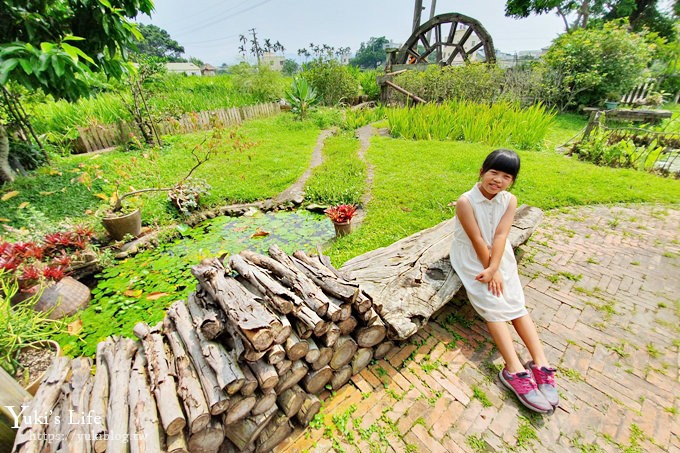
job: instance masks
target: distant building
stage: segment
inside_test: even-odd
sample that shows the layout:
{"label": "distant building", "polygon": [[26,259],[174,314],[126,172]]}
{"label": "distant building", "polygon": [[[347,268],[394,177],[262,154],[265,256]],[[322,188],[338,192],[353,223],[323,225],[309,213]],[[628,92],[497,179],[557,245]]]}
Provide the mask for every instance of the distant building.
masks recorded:
{"label": "distant building", "polygon": [[164,63],[168,73],[183,73],[187,75],[192,75],[201,76],[201,69],[193,63],[188,62],[188,63],[183,62],[181,63]]}
{"label": "distant building", "polygon": [[209,64],[205,64],[201,69],[201,75],[206,76],[215,76],[217,72],[217,68]]}
{"label": "distant building", "polygon": [[267,66],[276,71],[282,71],[285,57],[271,52],[267,52],[263,54],[261,59],[260,64]]}

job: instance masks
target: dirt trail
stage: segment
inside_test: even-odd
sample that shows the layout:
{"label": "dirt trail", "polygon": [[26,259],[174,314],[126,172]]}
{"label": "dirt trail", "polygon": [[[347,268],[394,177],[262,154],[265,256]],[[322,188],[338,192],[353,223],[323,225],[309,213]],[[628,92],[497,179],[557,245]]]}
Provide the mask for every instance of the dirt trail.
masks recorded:
{"label": "dirt trail", "polygon": [[366,216],[366,208],[372,197],[372,188],[374,176],[374,169],[373,165],[367,162],[365,155],[370,145],[370,139],[375,134],[375,130],[370,124],[356,130],[356,136],[360,142],[360,148],[358,151],[358,158],[367,163],[366,180],[366,189],[361,198],[361,205],[353,222],[357,226],[362,223]]}

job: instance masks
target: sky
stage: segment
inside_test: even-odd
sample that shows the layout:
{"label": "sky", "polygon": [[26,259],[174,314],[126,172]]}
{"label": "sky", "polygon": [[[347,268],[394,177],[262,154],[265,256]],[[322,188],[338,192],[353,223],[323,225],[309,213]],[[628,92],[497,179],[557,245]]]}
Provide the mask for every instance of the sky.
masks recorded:
{"label": "sky", "polygon": [[[185,56],[195,57],[213,65],[236,64],[242,59],[238,52],[240,34],[249,34],[249,29],[255,28],[259,41],[269,38],[273,42],[279,41],[286,49],[285,56],[297,59],[297,50],[314,44],[327,44],[336,48],[349,46],[353,53],[371,37],[385,36],[392,41],[403,43],[411,34],[415,0],[342,0],[333,2],[321,0],[193,0],[189,2],[181,0],[155,0],[155,10],[150,18],[146,16],[138,17],[138,22],[155,25],[164,29],[185,48]],[[504,17],[505,0],[437,0],[435,14],[455,12],[469,16],[480,21],[492,37],[496,50],[511,53],[526,50],[537,50],[548,45],[565,29],[562,20],[553,14],[517,19]],[[429,17],[431,0],[423,0],[422,23]]]}

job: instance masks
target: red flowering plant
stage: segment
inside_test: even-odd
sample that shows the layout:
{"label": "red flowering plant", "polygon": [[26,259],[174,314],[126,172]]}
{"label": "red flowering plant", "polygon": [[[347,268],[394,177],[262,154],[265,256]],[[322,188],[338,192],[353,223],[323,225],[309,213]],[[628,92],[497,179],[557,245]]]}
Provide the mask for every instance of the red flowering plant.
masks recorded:
{"label": "red flowering plant", "polygon": [[23,242],[8,242],[4,241],[0,243],[0,269],[13,276],[19,284],[20,290],[24,291],[46,281],[58,281],[67,275],[74,262],[80,262],[84,260],[84,255],[89,247],[94,232],[88,227],[77,227],[70,231],[62,231],[46,234],[40,242],[27,241]]}
{"label": "red flowering plant", "polygon": [[339,205],[331,206],[324,211],[325,215],[330,218],[332,222],[339,223],[346,223],[350,222],[352,218],[356,215],[357,207],[352,204],[341,204]]}

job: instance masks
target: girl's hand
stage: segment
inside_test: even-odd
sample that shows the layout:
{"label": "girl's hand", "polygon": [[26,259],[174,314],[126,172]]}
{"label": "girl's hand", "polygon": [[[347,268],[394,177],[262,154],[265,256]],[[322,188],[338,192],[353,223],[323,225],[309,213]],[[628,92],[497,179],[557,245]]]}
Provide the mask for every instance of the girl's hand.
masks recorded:
{"label": "girl's hand", "polygon": [[475,280],[479,281],[483,283],[487,283],[489,291],[497,297],[501,296],[503,292],[503,282],[502,277],[499,271],[494,271],[493,269],[487,268],[482,272],[475,277]]}

